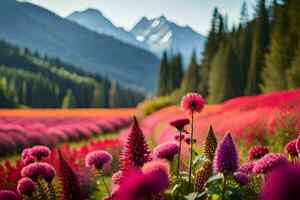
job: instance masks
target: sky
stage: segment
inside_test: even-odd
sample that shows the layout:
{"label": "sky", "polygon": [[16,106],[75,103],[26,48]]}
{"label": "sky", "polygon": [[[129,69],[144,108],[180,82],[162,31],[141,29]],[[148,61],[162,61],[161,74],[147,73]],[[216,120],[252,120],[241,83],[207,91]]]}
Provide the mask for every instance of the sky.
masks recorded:
{"label": "sky", "polygon": [[149,18],[154,18],[163,15],[168,19],[182,26],[188,25],[196,31],[202,34],[206,35],[209,29],[210,25],[211,14],[215,6],[217,6],[223,14],[228,14],[228,23],[230,27],[234,22],[238,24],[239,20],[241,6],[244,1],[248,2],[248,8],[250,17],[252,16],[255,0],[23,0],[34,3],[48,9],[61,16],[64,17],[75,11],[81,11],[90,8],[95,8],[99,10],[110,20],[117,26],[125,28],[126,30],[130,30],[138,21],[141,17],[145,16]]}

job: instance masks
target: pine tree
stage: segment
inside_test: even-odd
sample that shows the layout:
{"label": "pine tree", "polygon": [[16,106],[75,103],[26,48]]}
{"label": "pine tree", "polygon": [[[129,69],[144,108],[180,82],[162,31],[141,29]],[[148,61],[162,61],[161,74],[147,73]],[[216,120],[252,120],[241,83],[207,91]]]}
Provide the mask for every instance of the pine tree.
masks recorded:
{"label": "pine tree", "polygon": [[240,17],[240,23],[242,27],[246,27],[248,23],[248,16],[249,18],[248,14],[248,10],[247,3],[244,1],[242,5],[242,7]]}
{"label": "pine tree", "polygon": [[109,91],[109,107],[112,108],[122,107],[123,103],[121,98],[119,97],[124,95],[120,94],[123,92],[120,89],[119,85],[115,82],[113,82]]}
{"label": "pine tree", "polygon": [[255,19],[255,23],[253,39],[253,47],[251,53],[251,58],[250,65],[247,78],[247,85],[245,93],[247,95],[251,95],[260,93],[260,89],[259,86],[261,83],[261,76],[260,76],[262,69],[264,65],[264,57],[266,52],[267,52],[269,40],[269,23],[268,12],[266,8],[265,1],[266,0],[259,0],[258,2],[257,13],[257,18]]}
{"label": "pine tree", "polygon": [[181,90],[183,93],[192,92],[199,92],[200,77],[199,76],[200,67],[197,62],[196,59],[196,52],[194,51],[192,55],[190,63],[188,68],[186,72],[182,81]]}
{"label": "pine tree", "polygon": [[169,89],[168,90],[168,94],[169,94],[176,89],[180,88],[181,83],[183,78],[183,71],[181,55],[180,53],[172,57],[170,64],[169,70],[170,70],[168,78],[169,83],[168,84]]}
{"label": "pine tree", "polygon": [[300,86],[300,53],[300,42],[298,48],[296,55],[293,60],[291,67],[287,72],[287,87],[288,89],[292,89],[299,88]]}
{"label": "pine tree", "polygon": [[102,85],[97,85],[94,90],[92,99],[91,106],[89,107],[95,108],[99,108],[104,107],[103,96]]}
{"label": "pine tree", "polygon": [[274,5],[275,12],[274,26],[272,32],[271,38],[270,47],[269,46],[270,52],[266,56],[266,67],[264,68],[262,73],[263,85],[261,85],[261,90],[266,93],[275,91],[284,90],[288,88],[287,83],[287,70],[290,68],[293,57],[297,46],[295,44],[296,39],[296,35],[290,30],[290,20],[288,15],[288,11],[286,5],[278,5]]}
{"label": "pine tree", "polygon": [[168,88],[169,88],[168,84],[169,74],[169,65],[167,53],[165,50],[161,59],[160,65],[158,78],[157,91],[157,96],[165,96],[168,92]]}
{"label": "pine tree", "polygon": [[75,108],[76,106],[76,101],[74,96],[72,90],[68,89],[66,92],[66,93],[63,99],[62,105],[61,107],[65,109],[71,108]]}

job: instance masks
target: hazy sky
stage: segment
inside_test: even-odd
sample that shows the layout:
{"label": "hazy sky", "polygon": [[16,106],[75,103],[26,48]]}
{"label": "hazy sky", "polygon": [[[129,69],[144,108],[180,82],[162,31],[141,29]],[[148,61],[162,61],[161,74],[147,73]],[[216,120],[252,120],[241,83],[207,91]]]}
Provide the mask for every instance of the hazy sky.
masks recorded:
{"label": "hazy sky", "polygon": [[227,13],[229,17],[229,23],[230,27],[234,22],[239,22],[240,9],[243,1],[247,1],[248,5],[249,15],[252,16],[253,7],[255,4],[255,0],[25,0],[42,6],[52,11],[61,16],[65,16],[76,10],[81,11],[87,8],[96,8],[98,9],[117,26],[121,26],[128,30],[143,16],[146,16],[150,18],[157,17],[163,14],[169,19],[181,25],[189,25],[195,30],[206,35],[210,25],[211,13],[214,7],[218,6],[222,13]]}

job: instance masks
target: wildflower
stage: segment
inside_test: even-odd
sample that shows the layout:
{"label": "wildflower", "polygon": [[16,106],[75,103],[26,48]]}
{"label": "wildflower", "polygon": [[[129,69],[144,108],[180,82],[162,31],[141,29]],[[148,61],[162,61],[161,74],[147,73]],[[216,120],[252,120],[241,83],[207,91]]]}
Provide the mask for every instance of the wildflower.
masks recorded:
{"label": "wildflower", "polygon": [[175,135],[174,138],[176,141],[181,141],[186,137],[183,135],[179,136],[181,135]]}
{"label": "wildflower", "polygon": [[235,172],[234,179],[234,180],[238,183],[243,186],[247,185],[250,181],[250,179],[248,175],[249,174],[246,174],[241,172],[237,172],[236,174]]}
{"label": "wildflower", "polygon": [[[298,138],[296,140],[296,144],[295,144],[297,152],[300,153],[300,136],[298,136]],[[300,124],[300,123],[299,122],[299,124]]]}
{"label": "wildflower", "polygon": [[30,149],[28,148],[26,149],[24,149],[21,155],[22,156],[22,160],[25,165],[28,165],[34,162],[35,160],[35,159],[30,153]]}
{"label": "wildflower", "polygon": [[17,186],[17,190],[20,195],[31,196],[32,194],[35,190],[35,183],[29,178],[25,177],[25,178],[20,179]]}
{"label": "wildflower", "polygon": [[189,115],[191,115],[196,112],[201,112],[203,110],[205,102],[201,95],[196,93],[189,93],[184,96],[183,97],[181,101],[181,109]]}
{"label": "wildflower", "polygon": [[269,153],[269,151],[267,147],[263,146],[256,146],[252,147],[249,151],[248,156],[250,160],[257,160],[261,158],[265,155]]}
{"label": "wildflower", "polygon": [[21,173],[22,177],[28,177],[32,179],[34,181],[38,181],[36,180],[40,177],[43,178],[48,182],[52,182],[53,179],[56,173],[54,168],[50,165],[46,163],[32,163],[22,169]]}
{"label": "wildflower", "polygon": [[17,200],[18,198],[15,192],[8,190],[0,190],[0,199],[3,200]]}
{"label": "wildflower", "polygon": [[107,164],[111,162],[112,160],[112,155],[106,151],[101,150],[97,150],[97,151],[90,152],[86,157],[86,165],[87,167],[91,167],[91,166],[96,168],[97,170],[101,170],[104,164]]}
{"label": "wildflower", "polygon": [[297,140],[293,140],[289,142],[288,142],[285,147],[285,152],[291,156],[292,157],[297,157],[298,155],[297,149],[296,148],[296,144]]}
{"label": "wildflower", "polygon": [[153,151],[154,154],[156,158],[165,159],[169,160],[170,162],[173,161],[174,155],[178,154],[180,150],[179,145],[177,143],[171,142],[168,142],[161,144],[156,147]]}
{"label": "wildflower", "polygon": [[194,191],[197,192],[202,192],[204,188],[206,182],[210,176],[212,172],[212,164],[210,160],[206,160],[201,168],[197,170],[195,176],[195,180]]}
{"label": "wildflower", "polygon": [[170,125],[174,127],[180,131],[182,131],[186,125],[188,125],[190,123],[189,119],[183,118],[184,119],[179,119],[171,121],[170,124]]}
{"label": "wildflower", "polygon": [[258,199],[265,200],[269,200],[298,199],[300,195],[300,165],[298,164],[285,164],[276,169],[269,173],[268,177],[262,191],[261,197]]}
{"label": "wildflower", "polygon": [[217,141],[213,131],[212,127],[210,126],[207,137],[206,138],[204,145],[204,155],[209,159],[212,161],[214,157],[217,146]]}
{"label": "wildflower", "polygon": [[30,154],[34,157],[39,161],[42,161],[40,160],[44,157],[48,157],[49,156],[51,152],[49,148],[45,146],[35,146],[30,149]]}
{"label": "wildflower", "polygon": [[253,162],[249,162],[243,165],[239,168],[239,171],[246,174],[251,174],[254,166],[256,164]]}
{"label": "wildflower", "polygon": [[157,173],[157,172],[169,175],[170,173],[170,171],[168,163],[167,163],[163,160],[153,160],[155,161],[151,161],[146,163],[145,164],[142,168],[142,172],[145,174],[151,175],[149,174]]}
{"label": "wildflower", "polygon": [[287,163],[288,162],[286,158],[281,154],[277,153],[270,153],[268,154],[267,154],[259,160],[257,161],[256,162],[254,166],[252,171],[256,174],[263,173],[265,174],[278,167],[282,165]]}
{"label": "wildflower", "polygon": [[229,132],[227,134],[221,143],[219,143],[217,147],[215,156],[214,161],[214,172],[216,173],[221,172],[225,174],[226,174],[229,172],[235,172],[238,168],[238,158],[235,145]]}
{"label": "wildflower", "polygon": [[119,185],[120,184],[123,177],[122,171],[119,171],[115,173],[112,175],[112,183],[115,185]]}
{"label": "wildflower", "polygon": [[141,168],[144,164],[145,163],[151,160],[149,148],[146,142],[145,136],[140,128],[136,118],[134,115],[133,122],[130,133],[128,137],[125,145],[123,149],[122,154],[120,158],[121,165],[120,166],[121,171],[127,173],[131,165],[133,165],[138,168]]}

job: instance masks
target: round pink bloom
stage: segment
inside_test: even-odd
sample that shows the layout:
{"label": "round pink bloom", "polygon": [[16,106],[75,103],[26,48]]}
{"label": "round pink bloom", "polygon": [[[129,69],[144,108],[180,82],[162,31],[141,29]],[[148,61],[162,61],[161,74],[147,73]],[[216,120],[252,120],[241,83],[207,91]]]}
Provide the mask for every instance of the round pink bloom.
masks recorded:
{"label": "round pink bloom", "polygon": [[28,164],[34,163],[35,159],[30,153],[30,149],[28,148],[26,149],[24,149],[21,155],[22,156],[22,160],[25,165],[30,165]]}
{"label": "round pink bloom", "polygon": [[170,171],[169,166],[167,162],[163,160],[155,160],[145,163],[143,167],[142,168],[142,172],[145,174],[151,174],[159,172],[159,173],[163,173],[169,175],[170,173]]}
{"label": "round pink bloom", "polygon": [[112,183],[115,185],[119,185],[120,184],[123,177],[122,171],[119,171],[115,173],[112,175]]}
{"label": "round pink bloom", "polygon": [[174,127],[180,131],[184,129],[184,127],[190,123],[189,119],[185,118],[181,119],[179,119],[171,121],[170,124],[170,125]]}
{"label": "round pink bloom", "polygon": [[204,107],[205,101],[200,94],[194,93],[189,93],[184,96],[183,97],[181,101],[181,109],[189,115],[191,115],[196,112],[200,112],[202,111]]}
{"label": "round pink bloom", "polygon": [[56,173],[54,168],[50,165],[48,163],[44,163],[36,162],[38,163],[34,163],[30,164],[22,169],[21,173],[22,177],[28,177],[35,181],[40,177],[40,178],[44,178],[47,182],[52,182],[53,179]]}
{"label": "round pink bloom", "polygon": [[0,190],[0,199],[3,200],[17,200],[18,198],[18,197],[15,192],[8,190]]}
{"label": "round pink bloom", "polygon": [[167,142],[159,145],[153,150],[153,153],[156,158],[162,159],[166,159],[170,161],[172,161],[175,155],[179,153],[180,149],[178,144],[173,142]]}
{"label": "round pink bloom", "polygon": [[269,151],[267,147],[263,146],[256,146],[252,147],[249,151],[248,156],[250,160],[257,160],[261,158],[265,155],[269,153]]}
{"label": "round pink bloom", "polygon": [[111,162],[112,160],[112,155],[106,151],[101,150],[97,150],[97,151],[90,152],[86,157],[86,166],[89,167],[94,167],[98,170],[101,170],[104,164],[107,164]]}
{"label": "round pink bloom", "polygon": [[31,196],[32,194],[35,190],[35,183],[29,178],[25,177],[25,178],[20,179],[17,186],[17,190],[20,195]]}
{"label": "round pink bloom", "polygon": [[36,159],[40,161],[43,157],[47,157],[49,156],[51,152],[49,148],[45,146],[41,146],[37,145],[33,147],[30,150],[30,154],[36,158]]}
{"label": "round pink bloom", "polygon": [[288,162],[286,158],[282,154],[278,153],[270,153],[268,154],[267,154],[259,160],[255,162],[255,164],[252,171],[256,174],[263,173],[265,174],[268,173],[274,169],[282,165],[287,163]]}
{"label": "round pink bloom", "polygon": [[298,164],[285,164],[276,169],[269,173],[262,191],[261,197],[258,199],[265,200],[290,200],[299,199],[300,193],[300,165]]}
{"label": "round pink bloom", "polygon": [[255,164],[254,162],[249,162],[243,165],[239,168],[239,171],[246,174],[252,174],[252,171]]}
{"label": "round pink bloom", "polygon": [[248,175],[244,173],[240,172],[236,172],[238,173],[235,173],[234,178],[234,180],[238,183],[243,186],[247,185],[250,181],[250,179]]}
{"label": "round pink bloom", "polygon": [[293,156],[298,156],[298,153],[296,147],[296,141],[298,140],[293,140],[289,142],[288,142],[285,147],[285,152],[290,155]]}

